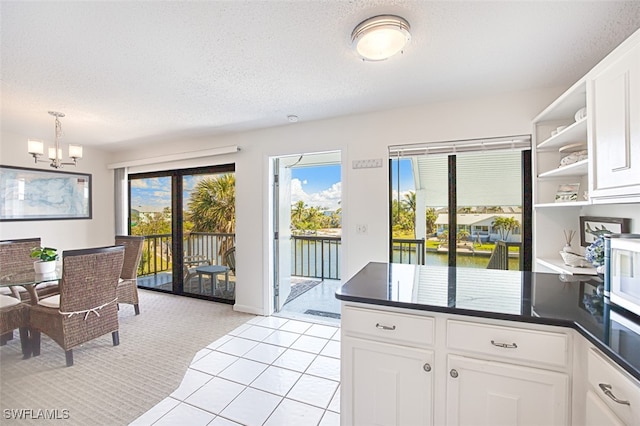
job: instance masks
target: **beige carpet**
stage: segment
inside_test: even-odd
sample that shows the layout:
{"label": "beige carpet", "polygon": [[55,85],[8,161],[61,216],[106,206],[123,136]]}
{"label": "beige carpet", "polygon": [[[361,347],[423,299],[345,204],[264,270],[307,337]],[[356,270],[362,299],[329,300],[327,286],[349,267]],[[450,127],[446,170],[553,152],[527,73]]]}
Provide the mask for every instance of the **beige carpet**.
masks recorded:
{"label": "beige carpet", "polygon": [[[22,360],[17,330],[14,339],[0,349],[0,424],[45,424],[50,423],[74,425],[126,425],[154,406],[178,387],[194,355],[198,351],[250,319],[253,315],[234,312],[229,305],[141,290],[140,297],[141,315],[135,317],[132,305],[122,305],[119,313],[120,327],[120,346],[112,346],[111,333],[74,349],[74,366],[66,368],[64,351],[43,333],[40,357]],[[69,418],[61,420],[13,420],[15,410],[26,409],[21,413],[35,416],[43,414]]]}

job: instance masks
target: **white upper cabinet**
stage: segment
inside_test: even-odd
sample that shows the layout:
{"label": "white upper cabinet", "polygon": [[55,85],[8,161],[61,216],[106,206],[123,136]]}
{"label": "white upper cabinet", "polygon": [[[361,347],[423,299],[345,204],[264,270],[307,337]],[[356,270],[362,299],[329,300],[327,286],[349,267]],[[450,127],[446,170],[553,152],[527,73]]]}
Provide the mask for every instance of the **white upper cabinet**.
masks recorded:
{"label": "white upper cabinet", "polygon": [[593,107],[593,124],[590,141],[591,150],[593,154],[591,167],[592,181],[591,197],[597,202],[607,202],[607,198],[615,197],[622,201],[638,201],[640,197],[640,32],[637,32],[607,58],[590,76],[591,84],[590,103]]}

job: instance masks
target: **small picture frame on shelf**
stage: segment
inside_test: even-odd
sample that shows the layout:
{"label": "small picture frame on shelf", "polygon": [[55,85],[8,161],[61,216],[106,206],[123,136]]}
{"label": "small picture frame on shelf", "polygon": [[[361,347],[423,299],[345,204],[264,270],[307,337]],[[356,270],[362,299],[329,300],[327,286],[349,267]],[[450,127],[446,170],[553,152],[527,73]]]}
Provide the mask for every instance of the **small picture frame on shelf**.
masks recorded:
{"label": "small picture frame on shelf", "polygon": [[578,183],[572,183],[568,184],[563,184],[559,185],[558,189],[555,196],[555,203],[575,202],[579,201],[578,200],[578,195],[580,184]]}
{"label": "small picture frame on shelf", "polygon": [[600,236],[608,234],[627,233],[630,231],[630,225],[631,219],[626,218],[580,216],[580,236],[581,246],[586,247],[596,240]]}

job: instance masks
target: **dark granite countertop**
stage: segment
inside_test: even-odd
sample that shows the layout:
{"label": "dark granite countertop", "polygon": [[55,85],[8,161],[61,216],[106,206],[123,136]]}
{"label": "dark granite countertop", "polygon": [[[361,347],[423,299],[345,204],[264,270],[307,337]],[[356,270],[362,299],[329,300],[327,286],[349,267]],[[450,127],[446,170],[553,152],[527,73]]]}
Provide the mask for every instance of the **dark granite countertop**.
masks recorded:
{"label": "dark granite countertop", "polygon": [[336,293],[337,298],[344,301],[503,320],[569,327],[575,329],[634,377],[640,381],[640,318],[611,303],[598,291],[603,281],[596,277],[452,267],[376,263],[372,262],[367,265],[341,287]]}

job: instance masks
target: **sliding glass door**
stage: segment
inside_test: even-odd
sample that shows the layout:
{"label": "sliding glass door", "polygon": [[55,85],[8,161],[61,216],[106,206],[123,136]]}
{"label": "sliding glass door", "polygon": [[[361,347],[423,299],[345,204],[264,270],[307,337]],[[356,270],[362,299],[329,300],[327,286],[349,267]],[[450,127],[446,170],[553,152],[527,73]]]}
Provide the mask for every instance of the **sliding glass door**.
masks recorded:
{"label": "sliding glass door", "polygon": [[460,141],[396,147],[390,148],[391,230],[390,258],[392,262],[519,270],[531,270],[530,238],[531,228],[531,213],[530,136],[510,138],[497,138],[485,140]]}
{"label": "sliding glass door", "polygon": [[139,287],[232,303],[235,298],[235,177],[233,165],[166,171],[153,173],[133,174],[129,176],[129,234],[146,236],[138,281]]}

